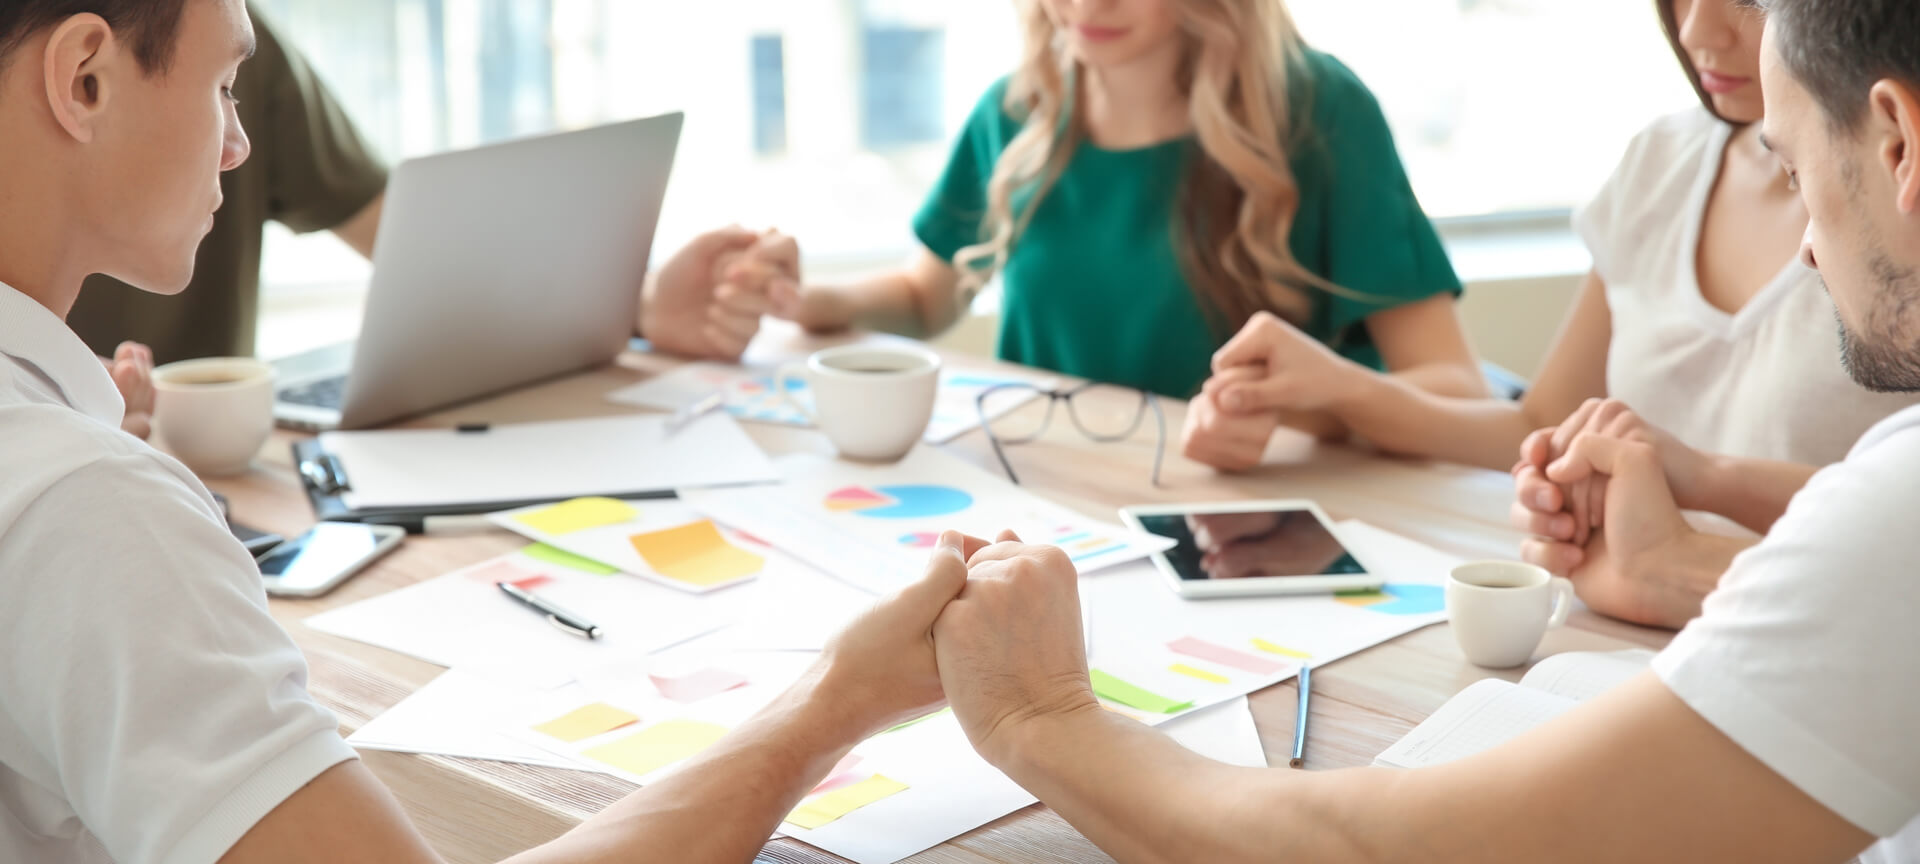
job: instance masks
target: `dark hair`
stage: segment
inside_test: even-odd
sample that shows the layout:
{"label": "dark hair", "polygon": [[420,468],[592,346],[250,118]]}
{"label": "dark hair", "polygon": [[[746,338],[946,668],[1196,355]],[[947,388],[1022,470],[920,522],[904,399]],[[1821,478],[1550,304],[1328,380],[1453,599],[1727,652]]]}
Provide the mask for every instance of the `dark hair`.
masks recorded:
{"label": "dark hair", "polygon": [[1890,78],[1920,87],[1920,4],[1912,0],[1767,0],[1763,4],[1774,28],[1780,58],[1793,76],[1814,96],[1833,129],[1852,131],[1864,115],[1870,89],[1875,82]]}
{"label": "dark hair", "polygon": [[142,69],[150,73],[165,73],[171,64],[178,28],[187,0],[0,0],[0,69],[4,67],[10,55],[26,39],[43,29],[54,26],[75,15],[94,13],[105,20],[118,37],[129,42]]}
{"label": "dark hair", "polygon": [[1680,24],[1675,11],[1675,0],[1655,0],[1656,8],[1666,37],[1678,61],[1696,94],[1707,111],[1721,121],[1735,125],[1741,125],[1720,114],[1711,97],[1705,90],[1701,82],[1700,76],[1680,38]]}

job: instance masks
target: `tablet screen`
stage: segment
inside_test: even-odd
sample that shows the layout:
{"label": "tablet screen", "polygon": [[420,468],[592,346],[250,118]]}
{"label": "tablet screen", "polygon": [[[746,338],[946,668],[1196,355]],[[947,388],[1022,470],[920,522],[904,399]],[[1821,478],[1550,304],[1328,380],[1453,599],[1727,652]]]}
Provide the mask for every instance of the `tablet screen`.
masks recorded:
{"label": "tablet screen", "polygon": [[1163,555],[1182,580],[1200,580],[1350,575],[1366,574],[1366,570],[1345,548],[1321,520],[1308,510],[1266,510],[1245,512],[1142,515],[1137,517],[1146,531],[1177,541],[1178,545]]}

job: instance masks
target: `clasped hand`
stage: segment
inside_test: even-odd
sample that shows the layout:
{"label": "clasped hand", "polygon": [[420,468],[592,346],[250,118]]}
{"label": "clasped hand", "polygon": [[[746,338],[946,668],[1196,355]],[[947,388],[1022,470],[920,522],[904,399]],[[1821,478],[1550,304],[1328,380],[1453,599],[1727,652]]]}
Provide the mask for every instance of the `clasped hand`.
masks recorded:
{"label": "clasped hand", "polygon": [[1515,465],[1516,499],[1512,507],[1512,523],[1533,536],[1522,544],[1523,559],[1571,579],[1581,600],[1597,612],[1642,624],[1675,628],[1699,613],[1698,600],[1685,586],[1670,584],[1665,564],[1694,533],[1681,514],[1680,500],[1704,469],[1702,456],[1653,426],[1616,400],[1590,400],[1559,427],[1538,430],[1524,442],[1520,461]]}
{"label": "clasped hand", "polygon": [[939,541],[922,579],[872,608],[830,643],[816,668],[816,686],[830,690],[832,699],[854,711],[857,727],[870,735],[951,704],[970,740],[984,755],[1006,749],[1024,723],[1040,717],[1098,707],[1089,682],[1075,567],[1059,548],[1027,545],[1006,531],[994,543],[948,531]]}
{"label": "clasped hand", "polygon": [[1276,315],[1260,312],[1213,357],[1213,375],[1190,405],[1183,437],[1183,453],[1190,459],[1230,472],[1257,468],[1275,431],[1284,424],[1319,434],[1332,434],[1336,426],[1312,415],[1328,410],[1350,385],[1353,364]]}

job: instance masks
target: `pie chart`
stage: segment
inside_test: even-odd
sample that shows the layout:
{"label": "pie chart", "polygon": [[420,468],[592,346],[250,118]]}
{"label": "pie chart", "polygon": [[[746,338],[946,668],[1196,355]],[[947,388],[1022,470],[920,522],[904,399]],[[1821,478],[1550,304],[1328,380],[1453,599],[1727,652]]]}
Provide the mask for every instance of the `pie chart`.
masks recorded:
{"label": "pie chart", "polygon": [[928,485],[898,485],[871,487],[856,486],[844,488],[829,494],[823,503],[828,511],[854,514],[864,518],[895,520],[935,518],[962,512],[973,505],[971,494],[951,487]]}

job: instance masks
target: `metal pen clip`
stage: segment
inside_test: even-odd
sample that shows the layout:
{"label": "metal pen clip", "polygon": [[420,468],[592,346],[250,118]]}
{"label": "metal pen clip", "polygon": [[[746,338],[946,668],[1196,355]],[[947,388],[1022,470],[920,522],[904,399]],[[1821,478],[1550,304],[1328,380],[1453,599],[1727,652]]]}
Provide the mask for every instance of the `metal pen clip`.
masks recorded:
{"label": "metal pen clip", "polygon": [[301,461],[297,469],[305,481],[323,495],[336,495],[351,489],[344,467],[336,457],[331,454],[324,453]]}

